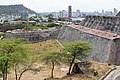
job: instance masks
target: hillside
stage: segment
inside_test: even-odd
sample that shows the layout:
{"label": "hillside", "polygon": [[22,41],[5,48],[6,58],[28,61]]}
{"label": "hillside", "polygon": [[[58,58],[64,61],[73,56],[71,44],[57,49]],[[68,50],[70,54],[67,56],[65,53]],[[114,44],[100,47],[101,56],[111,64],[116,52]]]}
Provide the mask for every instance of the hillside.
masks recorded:
{"label": "hillside", "polygon": [[18,5],[0,5],[0,15],[3,14],[22,14],[24,12],[28,12],[26,13],[33,14],[37,12],[34,12],[34,11],[27,8],[21,4]]}

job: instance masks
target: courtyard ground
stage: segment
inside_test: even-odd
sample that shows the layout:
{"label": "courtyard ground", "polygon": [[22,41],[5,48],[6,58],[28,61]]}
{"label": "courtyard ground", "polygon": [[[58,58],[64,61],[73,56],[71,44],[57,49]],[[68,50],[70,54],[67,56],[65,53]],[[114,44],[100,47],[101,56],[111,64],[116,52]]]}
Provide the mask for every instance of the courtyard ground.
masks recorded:
{"label": "courtyard ground", "polygon": [[[90,62],[89,64],[85,66],[86,69],[84,70],[85,74],[72,74],[68,76],[66,75],[68,71],[69,66],[64,64],[58,65],[55,66],[55,68],[54,75],[55,79],[46,79],[50,77],[51,70],[51,66],[49,65],[47,65],[43,63],[37,63],[33,65],[36,66],[40,66],[41,68],[41,70],[40,71],[35,73],[36,72],[29,71],[25,72],[22,77],[21,80],[45,80],[43,79],[50,80],[99,80],[110,68],[111,67],[106,64],[104,64],[96,62]],[[50,51],[57,50],[62,50],[62,48],[57,41],[53,40],[49,40],[47,41],[42,42],[31,44],[29,44],[33,53],[36,54],[40,54],[44,52],[44,51],[48,51],[52,50]],[[12,70],[10,75],[9,73],[8,80],[15,80],[14,70],[13,72]],[[93,72],[94,70],[98,72],[98,75],[97,76],[93,76]]]}

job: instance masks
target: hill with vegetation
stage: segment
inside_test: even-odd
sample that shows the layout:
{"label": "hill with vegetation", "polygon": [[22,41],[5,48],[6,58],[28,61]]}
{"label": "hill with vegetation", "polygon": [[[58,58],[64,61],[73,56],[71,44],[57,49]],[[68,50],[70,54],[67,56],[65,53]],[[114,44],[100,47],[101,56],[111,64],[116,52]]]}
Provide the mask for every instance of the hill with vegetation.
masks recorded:
{"label": "hill with vegetation", "polygon": [[21,4],[17,5],[0,5],[0,15],[3,14],[23,14],[21,13],[26,12],[30,14],[35,14],[37,12],[32,11],[34,10],[29,9]]}

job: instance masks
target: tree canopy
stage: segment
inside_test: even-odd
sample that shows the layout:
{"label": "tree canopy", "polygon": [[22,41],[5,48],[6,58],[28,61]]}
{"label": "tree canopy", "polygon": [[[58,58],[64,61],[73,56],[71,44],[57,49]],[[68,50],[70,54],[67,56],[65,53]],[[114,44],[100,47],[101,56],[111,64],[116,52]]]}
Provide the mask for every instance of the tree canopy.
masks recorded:
{"label": "tree canopy", "polygon": [[27,53],[28,51],[27,46],[26,48],[23,42],[22,44],[22,39],[12,39],[6,40],[8,39],[2,39],[4,40],[0,40],[0,70],[2,73],[3,80],[7,80],[8,69],[10,68],[15,64],[17,64],[21,62],[25,59],[27,58]]}
{"label": "tree canopy", "polygon": [[41,60],[47,64],[48,64],[52,65],[51,76],[52,79],[53,77],[53,73],[55,64],[60,64],[62,60],[60,59],[62,59],[61,56],[61,52],[57,51],[49,51],[51,52],[47,52],[41,55]]}
{"label": "tree canopy", "polygon": [[79,60],[81,56],[81,60],[84,56],[85,57],[88,55],[86,53],[90,52],[92,48],[91,49],[91,45],[87,42],[83,41],[77,41],[75,42],[69,42],[65,44],[64,45],[64,49],[69,52],[69,54],[73,57],[71,57],[69,70],[68,74],[70,74],[71,68],[76,58],[77,60],[79,57]]}

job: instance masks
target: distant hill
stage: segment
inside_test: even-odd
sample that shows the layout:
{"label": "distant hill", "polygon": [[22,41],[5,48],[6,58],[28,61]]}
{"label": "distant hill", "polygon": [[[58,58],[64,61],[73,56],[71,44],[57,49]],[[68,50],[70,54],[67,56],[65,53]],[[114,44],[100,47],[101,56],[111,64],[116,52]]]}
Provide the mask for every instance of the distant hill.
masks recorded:
{"label": "distant hill", "polygon": [[30,14],[35,14],[37,12],[34,12],[34,11],[27,8],[21,4],[17,5],[0,5],[0,15],[3,14],[22,14],[24,12]]}

